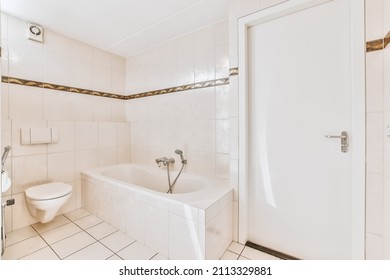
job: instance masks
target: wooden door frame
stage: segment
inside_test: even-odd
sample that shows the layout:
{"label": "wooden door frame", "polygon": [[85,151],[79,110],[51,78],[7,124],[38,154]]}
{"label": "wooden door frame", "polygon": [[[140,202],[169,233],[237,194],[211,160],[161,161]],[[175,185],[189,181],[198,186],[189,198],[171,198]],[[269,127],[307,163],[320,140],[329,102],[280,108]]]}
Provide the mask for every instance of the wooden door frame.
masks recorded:
{"label": "wooden door frame", "polygon": [[[352,187],[351,192],[351,211],[354,215],[351,218],[351,253],[352,259],[365,259],[365,162],[366,160],[365,151],[365,47],[364,0],[349,0],[350,4],[351,31],[349,35],[351,39],[351,58],[352,64],[351,69],[351,118],[351,135],[353,139],[351,142],[353,146],[351,150],[352,169],[351,176]],[[248,205],[248,128],[248,40],[248,29],[253,26],[271,19],[287,15],[308,8],[328,2],[337,0],[291,0],[281,4],[239,19],[238,26],[239,70],[239,188],[239,242],[245,244],[248,240],[248,216],[249,212]]]}

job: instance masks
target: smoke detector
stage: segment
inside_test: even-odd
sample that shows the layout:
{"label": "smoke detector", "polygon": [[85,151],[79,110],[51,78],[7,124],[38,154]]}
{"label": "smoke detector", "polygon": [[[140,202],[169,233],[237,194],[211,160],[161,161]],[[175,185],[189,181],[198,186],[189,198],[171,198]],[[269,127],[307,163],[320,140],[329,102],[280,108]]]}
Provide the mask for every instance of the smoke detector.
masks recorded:
{"label": "smoke detector", "polygon": [[28,39],[38,42],[43,43],[43,27],[42,27],[39,25],[32,23],[28,23]]}

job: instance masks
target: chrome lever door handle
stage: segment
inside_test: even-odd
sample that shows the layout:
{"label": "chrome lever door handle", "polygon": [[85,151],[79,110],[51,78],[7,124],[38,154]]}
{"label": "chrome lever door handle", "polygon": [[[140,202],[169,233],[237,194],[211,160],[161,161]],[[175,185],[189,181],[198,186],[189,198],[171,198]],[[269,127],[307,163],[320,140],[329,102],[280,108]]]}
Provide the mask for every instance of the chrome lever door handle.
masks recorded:
{"label": "chrome lever door handle", "polygon": [[346,131],[342,131],[341,134],[342,135],[325,135],[326,138],[340,138],[341,140],[341,151],[344,153],[346,153],[348,149],[348,133]]}

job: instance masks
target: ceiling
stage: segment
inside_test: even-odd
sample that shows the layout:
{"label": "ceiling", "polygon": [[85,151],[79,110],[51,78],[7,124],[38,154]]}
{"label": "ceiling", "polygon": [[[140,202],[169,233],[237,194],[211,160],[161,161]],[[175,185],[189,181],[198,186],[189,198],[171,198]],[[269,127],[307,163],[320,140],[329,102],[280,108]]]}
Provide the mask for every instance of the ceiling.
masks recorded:
{"label": "ceiling", "polygon": [[124,57],[128,57],[166,41],[208,25],[228,18],[228,0],[1,0],[1,8],[3,12],[27,21],[35,23],[53,31]]}

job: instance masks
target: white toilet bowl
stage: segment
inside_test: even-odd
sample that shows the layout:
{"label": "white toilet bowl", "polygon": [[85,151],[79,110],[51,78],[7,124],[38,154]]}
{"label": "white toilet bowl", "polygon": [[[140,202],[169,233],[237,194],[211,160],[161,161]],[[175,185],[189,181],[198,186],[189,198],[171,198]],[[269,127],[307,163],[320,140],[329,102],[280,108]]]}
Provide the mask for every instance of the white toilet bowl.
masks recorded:
{"label": "white toilet bowl", "polygon": [[71,195],[72,190],[72,186],[61,182],[54,182],[31,187],[25,190],[26,201],[28,210],[32,216],[42,223],[47,223],[54,219],[59,209],[67,202]]}

